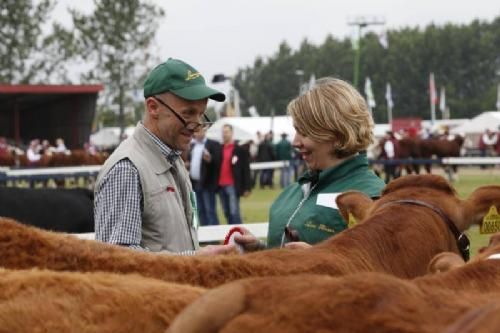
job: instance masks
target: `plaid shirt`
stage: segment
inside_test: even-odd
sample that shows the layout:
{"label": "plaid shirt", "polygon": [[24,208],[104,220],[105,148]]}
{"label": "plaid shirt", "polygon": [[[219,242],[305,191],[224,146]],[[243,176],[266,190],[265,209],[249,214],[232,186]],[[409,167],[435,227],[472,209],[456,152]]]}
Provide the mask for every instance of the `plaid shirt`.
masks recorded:
{"label": "plaid shirt", "polygon": [[[123,245],[135,249],[145,251],[150,250],[140,246],[142,231],[142,213],[144,209],[144,205],[142,189],[138,170],[135,166],[129,159],[125,158],[116,163],[103,178],[101,185],[97,190],[94,203],[94,209],[96,240],[114,244]],[[180,157],[181,152],[172,149],[159,140],[160,139],[144,127],[151,138],[160,149],[165,158],[172,164]],[[191,255],[195,251],[185,251],[178,254],[185,255]]]}

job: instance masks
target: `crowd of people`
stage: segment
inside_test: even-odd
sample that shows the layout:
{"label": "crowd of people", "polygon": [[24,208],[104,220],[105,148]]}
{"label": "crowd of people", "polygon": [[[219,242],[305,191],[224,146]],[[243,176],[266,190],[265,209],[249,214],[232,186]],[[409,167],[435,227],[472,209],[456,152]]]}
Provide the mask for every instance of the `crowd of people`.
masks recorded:
{"label": "crowd of people", "polygon": [[491,131],[490,129],[486,129],[482,135],[480,136],[478,145],[480,152],[481,157],[489,157],[500,156],[500,125],[497,131]]}
{"label": "crowd of people", "polygon": [[[100,153],[96,147],[88,142],[85,143],[82,149],[74,150],[67,149],[64,139],[58,137],[54,142],[53,146],[48,139],[41,140],[37,138],[33,139],[27,144],[25,149],[15,144],[10,144],[5,137],[0,137],[0,166],[13,166],[28,167],[53,166],[69,165],[73,164],[70,157],[77,150],[78,154],[83,153],[90,156],[96,156]],[[86,164],[80,158],[78,163]]]}

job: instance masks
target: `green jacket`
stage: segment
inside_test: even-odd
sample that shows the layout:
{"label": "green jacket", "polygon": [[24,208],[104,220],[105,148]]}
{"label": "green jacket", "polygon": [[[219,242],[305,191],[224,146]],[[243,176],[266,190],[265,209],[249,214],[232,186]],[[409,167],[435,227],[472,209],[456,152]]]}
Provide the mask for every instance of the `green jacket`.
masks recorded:
{"label": "green jacket", "polygon": [[[369,169],[366,154],[359,154],[336,166],[322,171],[317,175],[307,172],[295,183],[287,187],[278,197],[271,206],[267,243],[269,248],[281,246],[285,226],[289,223],[290,227],[298,232],[300,240],[310,244],[314,244],[324,240],[346,229],[347,225],[343,220],[335,204],[335,197],[339,194],[351,190],[361,191],[372,197],[378,197],[385,183]],[[305,198],[305,192],[306,188],[311,188],[309,196]]]}

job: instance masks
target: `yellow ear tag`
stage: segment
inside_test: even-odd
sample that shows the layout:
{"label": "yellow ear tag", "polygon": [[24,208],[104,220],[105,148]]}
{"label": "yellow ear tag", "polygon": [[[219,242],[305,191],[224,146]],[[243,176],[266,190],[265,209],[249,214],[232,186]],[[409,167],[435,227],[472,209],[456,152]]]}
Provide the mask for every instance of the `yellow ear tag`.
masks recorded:
{"label": "yellow ear tag", "polygon": [[480,229],[480,233],[483,234],[491,234],[495,233],[500,232],[500,215],[497,210],[495,206],[491,206],[488,213],[483,219]]}
{"label": "yellow ear tag", "polygon": [[357,222],[353,215],[349,211],[348,220],[348,228],[350,228],[354,227],[357,223]]}

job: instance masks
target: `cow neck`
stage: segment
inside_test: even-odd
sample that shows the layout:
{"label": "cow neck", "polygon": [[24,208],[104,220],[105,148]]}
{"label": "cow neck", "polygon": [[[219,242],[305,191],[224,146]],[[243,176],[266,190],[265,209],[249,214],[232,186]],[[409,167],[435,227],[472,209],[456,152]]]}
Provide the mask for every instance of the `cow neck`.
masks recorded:
{"label": "cow neck", "polygon": [[437,207],[430,204],[424,201],[411,199],[404,199],[400,200],[390,201],[381,205],[379,208],[391,204],[405,204],[419,206],[428,208],[435,212],[445,223],[455,238],[457,246],[464,260],[468,262],[470,255],[469,248],[470,250],[470,242],[468,238],[465,234],[460,232],[454,223],[442,210]]}

